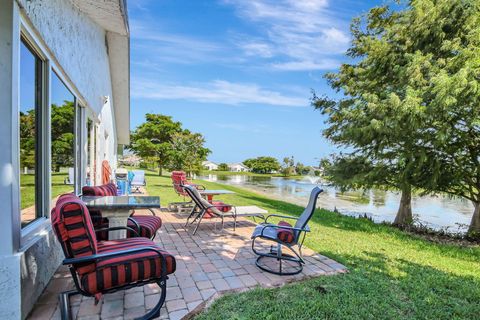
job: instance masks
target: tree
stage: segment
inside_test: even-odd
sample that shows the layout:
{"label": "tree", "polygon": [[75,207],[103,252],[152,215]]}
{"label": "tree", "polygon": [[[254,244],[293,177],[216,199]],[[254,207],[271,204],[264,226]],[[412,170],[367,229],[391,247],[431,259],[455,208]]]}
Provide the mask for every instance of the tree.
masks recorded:
{"label": "tree", "polygon": [[248,159],[243,162],[244,165],[250,168],[253,172],[258,173],[269,173],[280,170],[280,165],[277,159],[276,159],[272,157],[262,156],[256,158]]}
{"label": "tree", "polygon": [[51,120],[52,162],[53,169],[55,172],[59,172],[61,167],[74,167],[74,139],[75,107],[73,101],[64,101],[63,105],[59,106],[52,104],[51,109]]}
{"label": "tree", "polygon": [[171,160],[168,167],[172,170],[184,170],[189,176],[193,173],[199,172],[202,168],[202,162],[205,161],[208,155],[211,151],[207,148],[204,147],[205,139],[200,133],[192,133],[185,129],[183,132],[174,133],[172,136],[172,149]]}
{"label": "tree", "polygon": [[229,167],[227,163],[220,163],[218,166],[218,170],[221,171],[229,171]]}
{"label": "tree", "polygon": [[173,153],[172,140],[173,135],[182,131],[181,124],[182,123],[173,121],[172,117],[158,114],[146,114],[146,122],[137,127],[135,131],[131,133],[131,143],[129,147],[134,153],[143,158],[153,159],[158,164],[159,170],[159,175],[162,175],[162,169],[169,164]]}
{"label": "tree", "polygon": [[[429,192],[437,191],[439,185],[444,184],[439,168],[442,161],[432,147],[437,141],[436,132],[431,129],[432,120],[437,116],[437,108],[429,104],[432,100],[431,85],[447,63],[445,53],[452,49],[448,39],[451,31],[461,25],[446,7],[468,5],[476,6],[472,0],[459,2],[419,0],[409,2],[405,10],[392,11],[388,6],[372,8],[365,17],[354,19],[351,28],[353,40],[347,54],[354,62],[342,65],[338,73],[330,73],[325,76],[332,88],[344,94],[343,98],[333,100],[326,97],[317,97],[314,92],[312,103],[322,114],[328,115],[327,126],[324,135],[334,143],[350,151],[337,157],[329,170],[330,179],[344,187],[378,187],[399,189],[403,193],[394,224],[405,225],[412,222],[411,200],[412,188],[418,187]],[[438,9],[440,2],[442,9]]]}
{"label": "tree", "polygon": [[282,172],[284,176],[289,176],[295,174],[295,164],[294,157],[292,156],[290,157],[284,157],[283,159]]}

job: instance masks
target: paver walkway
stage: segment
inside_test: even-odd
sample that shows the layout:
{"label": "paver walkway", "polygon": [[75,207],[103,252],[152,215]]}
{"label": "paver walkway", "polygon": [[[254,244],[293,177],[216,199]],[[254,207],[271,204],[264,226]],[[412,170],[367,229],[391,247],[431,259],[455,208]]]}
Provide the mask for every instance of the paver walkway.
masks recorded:
{"label": "paver walkway", "polygon": [[[156,213],[162,217],[163,225],[156,237],[155,241],[177,258],[177,269],[167,282],[168,287],[166,301],[161,311],[160,319],[177,319],[188,318],[202,310],[206,304],[225,292],[246,290],[257,286],[268,287],[280,286],[286,283],[311,277],[341,273],[347,271],[344,266],[307,248],[303,252],[306,262],[302,273],[294,276],[277,276],[262,271],[254,265],[256,256],[252,253],[250,236],[255,226],[253,222],[243,219],[239,220],[236,231],[233,233],[233,223],[225,222],[225,229],[221,231],[219,222],[216,230],[213,220],[203,222],[194,237],[184,227],[185,215],[162,211]],[[77,319],[130,319],[143,315],[158,302],[159,290],[154,284],[105,295],[96,306],[93,298],[74,296],[71,300],[73,317]],[[58,293],[73,287],[73,282],[66,267],[61,266],[38,301],[29,319],[60,319],[60,312],[58,306]]]}

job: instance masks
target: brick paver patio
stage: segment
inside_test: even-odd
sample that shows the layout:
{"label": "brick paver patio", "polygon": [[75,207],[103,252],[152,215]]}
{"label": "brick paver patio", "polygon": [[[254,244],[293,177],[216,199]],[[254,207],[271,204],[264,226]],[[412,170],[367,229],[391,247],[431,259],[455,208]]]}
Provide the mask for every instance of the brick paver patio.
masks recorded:
{"label": "brick paver patio", "polygon": [[[163,218],[163,226],[154,240],[177,258],[177,269],[167,282],[167,297],[159,319],[177,319],[188,318],[202,310],[209,303],[226,292],[241,291],[256,287],[275,287],[287,283],[312,277],[346,272],[346,267],[305,247],[303,252],[306,263],[302,273],[294,276],[278,276],[261,271],[255,264],[256,256],[252,253],[250,236],[255,226],[253,222],[241,218],[234,233],[232,227],[233,223],[227,222],[223,231],[220,230],[220,223],[214,228],[215,223],[211,221],[203,221],[195,236],[184,229],[185,215],[163,211],[156,213]],[[130,319],[143,315],[158,302],[159,288],[154,284],[105,295],[96,306],[93,298],[75,296],[71,298],[72,312],[75,319]],[[73,282],[67,269],[61,266],[36,304],[28,319],[60,319],[60,312],[58,306],[58,293],[73,287]]]}

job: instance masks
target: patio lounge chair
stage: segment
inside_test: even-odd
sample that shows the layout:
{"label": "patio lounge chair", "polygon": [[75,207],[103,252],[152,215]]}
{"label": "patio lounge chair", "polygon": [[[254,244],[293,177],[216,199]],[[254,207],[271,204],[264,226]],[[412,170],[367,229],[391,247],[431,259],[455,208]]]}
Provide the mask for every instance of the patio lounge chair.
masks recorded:
{"label": "patio lounge chair", "polygon": [[[300,273],[303,269],[305,262],[302,257],[301,249],[306,235],[310,230],[307,224],[315,211],[317,199],[319,195],[323,190],[316,186],[311,192],[309,201],[307,206],[303,212],[299,217],[295,217],[273,214],[266,217],[265,223],[257,226],[252,235],[252,251],[259,256],[256,261],[256,265],[261,269],[267,272],[279,275],[292,275]],[[255,249],[256,239],[261,239],[277,244],[271,246],[269,252],[261,252]],[[269,217],[276,217],[286,219],[297,220],[294,226],[284,221],[280,221],[277,225],[268,223]],[[282,269],[282,261],[287,261],[293,264],[293,271],[286,271]],[[278,271],[274,271],[273,266],[266,265],[261,262],[271,262],[275,260],[279,261]],[[283,248],[288,248],[294,255],[283,253]],[[297,247],[298,251],[294,249]]]}
{"label": "patio lounge chair", "polygon": [[95,303],[99,300],[102,294],[106,294],[121,290],[153,283],[157,283],[161,290],[157,304],[149,312],[139,319],[152,319],[158,317],[166,296],[168,274],[175,273],[176,263],[174,256],[163,250],[151,240],[140,237],[106,241],[98,241],[94,231],[88,210],[83,202],[72,194],[61,196],[57,202],[51,216],[53,229],[62,247],[65,257],[63,264],[69,266],[76,289],[63,292],[59,295],[61,315],[62,320],[71,319],[70,304],[70,296],[77,294],[95,297]]}
{"label": "patio lounge chair", "polygon": [[140,192],[140,190],[139,188],[143,186],[146,186],[145,173],[145,171],[141,170],[134,170],[132,171],[131,171],[134,175],[130,183],[131,187],[135,188],[136,189],[131,192]]}
{"label": "patio lounge chair", "polygon": [[235,207],[231,205],[220,202],[211,203],[203,198],[195,187],[191,185],[184,185],[183,188],[193,201],[195,205],[192,209],[190,214],[187,219],[185,226],[186,228],[189,224],[189,220],[193,218],[192,223],[198,221],[193,232],[194,236],[201,222],[204,217],[208,218],[217,217],[221,219],[222,223],[222,230],[224,226],[224,217],[232,217],[234,220],[234,231],[236,228],[236,220],[237,216]]}
{"label": "patio lounge chair", "polygon": [[187,185],[195,187],[198,190],[205,190],[205,187],[201,185],[192,183],[187,180],[186,173],[183,171],[173,171],[171,175],[172,183],[174,190],[179,196],[183,197],[184,201],[182,202],[175,202],[169,203],[168,207],[169,211],[176,211],[181,212],[185,210],[189,210],[189,212],[194,205],[191,201],[185,201],[185,199],[188,195],[185,190],[183,186]]}
{"label": "patio lounge chair", "polygon": [[[129,217],[127,226],[136,230],[142,237],[154,239],[157,231],[161,228],[162,222],[161,218],[156,216],[154,210],[150,209],[149,210],[153,215],[134,215],[134,213]],[[81,193],[85,196],[117,196],[117,187],[113,184],[107,184],[100,186],[84,186]],[[93,210],[90,212],[95,229],[105,229],[108,225],[108,219],[102,217],[101,211]],[[102,240],[108,240],[108,232],[104,231],[105,232],[97,233],[97,237]],[[127,231],[127,237],[133,237],[134,235],[131,231]]]}

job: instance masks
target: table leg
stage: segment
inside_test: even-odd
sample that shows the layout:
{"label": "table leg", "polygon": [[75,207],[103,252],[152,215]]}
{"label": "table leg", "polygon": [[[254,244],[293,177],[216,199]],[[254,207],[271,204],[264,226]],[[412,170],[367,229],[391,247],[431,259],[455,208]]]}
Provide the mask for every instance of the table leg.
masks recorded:
{"label": "table leg", "polygon": [[[110,228],[115,227],[123,227],[127,226],[128,220],[128,216],[130,215],[115,215],[117,216],[112,216],[108,217],[109,225]],[[126,238],[126,229],[123,229],[119,230],[109,231],[109,240],[114,240]]]}

